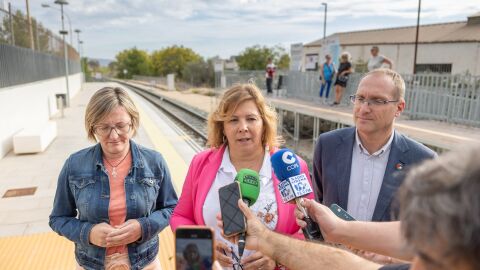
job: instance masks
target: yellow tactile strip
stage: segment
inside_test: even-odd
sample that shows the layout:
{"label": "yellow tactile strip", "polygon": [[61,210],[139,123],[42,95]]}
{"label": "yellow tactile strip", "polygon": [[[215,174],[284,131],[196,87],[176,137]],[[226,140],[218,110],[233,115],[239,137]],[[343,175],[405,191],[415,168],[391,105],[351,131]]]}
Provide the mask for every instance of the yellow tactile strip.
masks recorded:
{"label": "yellow tactile strip", "polygon": [[[20,236],[0,238],[0,269],[4,270],[71,270],[75,269],[74,246],[72,242],[63,237],[59,236],[53,232],[45,233],[24,236]],[[160,234],[160,244],[159,257],[163,270],[173,270],[175,266],[174,255],[174,237],[171,229],[167,226]]]}

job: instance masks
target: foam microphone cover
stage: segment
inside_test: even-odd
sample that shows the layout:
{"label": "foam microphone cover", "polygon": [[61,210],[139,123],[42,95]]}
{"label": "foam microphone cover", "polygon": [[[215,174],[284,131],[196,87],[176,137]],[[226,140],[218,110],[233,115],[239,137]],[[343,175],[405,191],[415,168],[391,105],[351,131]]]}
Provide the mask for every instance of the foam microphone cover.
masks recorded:
{"label": "foam microphone cover", "polygon": [[287,148],[285,148],[278,151],[271,156],[272,167],[276,176],[280,181],[284,181],[291,177],[301,174],[301,169],[298,157],[294,153],[293,151]]}
{"label": "foam microphone cover", "polygon": [[235,177],[235,181],[239,182],[240,186],[241,195],[243,200],[248,202],[248,207],[254,204],[258,198],[260,191],[260,183],[259,174],[255,171],[248,169],[240,169]]}

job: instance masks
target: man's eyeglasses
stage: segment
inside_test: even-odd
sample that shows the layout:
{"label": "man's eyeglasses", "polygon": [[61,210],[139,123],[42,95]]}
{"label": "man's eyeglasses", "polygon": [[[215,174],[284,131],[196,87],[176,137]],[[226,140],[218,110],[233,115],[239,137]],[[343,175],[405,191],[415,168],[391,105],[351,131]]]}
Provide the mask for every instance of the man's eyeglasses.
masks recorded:
{"label": "man's eyeglasses", "polygon": [[359,106],[365,103],[367,103],[368,106],[372,105],[373,106],[380,106],[388,104],[388,103],[399,102],[399,100],[393,100],[373,99],[367,99],[363,97],[355,95],[351,95],[350,97],[350,101],[355,105],[357,105]]}
{"label": "man's eyeglasses", "polygon": [[119,136],[124,135],[129,133],[131,129],[131,123],[117,123],[117,124],[113,126],[105,125],[98,125],[94,127],[94,133],[98,135],[103,137],[108,136],[111,134],[112,128]]}
{"label": "man's eyeglasses", "polygon": [[[232,266],[233,270],[242,270],[244,269],[242,263],[241,265],[239,257],[235,254],[235,252],[233,251],[233,247],[230,247],[230,251],[232,259],[234,262]],[[224,249],[223,252],[226,257],[227,256],[228,256]]]}

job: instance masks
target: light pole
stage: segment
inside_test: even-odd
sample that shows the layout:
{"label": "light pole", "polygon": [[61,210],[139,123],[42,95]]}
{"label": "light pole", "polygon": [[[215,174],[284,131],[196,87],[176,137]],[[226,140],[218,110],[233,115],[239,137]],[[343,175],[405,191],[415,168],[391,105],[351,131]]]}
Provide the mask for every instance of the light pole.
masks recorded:
{"label": "light pole", "polygon": [[417,54],[418,41],[419,33],[420,16],[421,8],[421,0],[419,0],[418,5],[417,25],[416,28],[416,35],[414,49],[413,74],[416,74],[416,70]]}
{"label": "light pole", "polygon": [[327,3],[323,2],[322,4],[324,7],[324,24],[323,29],[324,27],[323,32],[323,44],[325,47],[326,37],[326,29],[327,13]]}
{"label": "light pole", "polygon": [[81,32],[81,30],[77,29],[73,30],[75,31],[76,34],[77,32],[77,48],[79,55],[80,53],[80,40],[79,36]]}
{"label": "light pole", "polygon": [[[68,14],[65,11],[64,14],[66,17],[69,24],[70,36],[70,45],[72,45],[73,47],[72,26],[71,21]],[[49,5],[49,4],[42,3],[41,6],[44,8],[50,8],[55,9],[59,11],[61,11],[61,9],[59,9]],[[62,2],[66,2],[67,1],[60,1]],[[54,2],[57,4],[57,1]],[[67,4],[69,3],[65,3]]]}
{"label": "light pole", "polygon": [[69,33],[64,29],[64,17],[63,6],[68,4],[69,3],[65,0],[57,0],[53,3],[60,5],[62,24],[62,29],[60,32],[61,36],[62,34],[64,48],[65,68],[66,76],[65,74],[66,80],[66,104],[68,108],[70,105],[70,101],[69,80],[69,67],[68,58],[67,45],[65,41],[65,35]]}

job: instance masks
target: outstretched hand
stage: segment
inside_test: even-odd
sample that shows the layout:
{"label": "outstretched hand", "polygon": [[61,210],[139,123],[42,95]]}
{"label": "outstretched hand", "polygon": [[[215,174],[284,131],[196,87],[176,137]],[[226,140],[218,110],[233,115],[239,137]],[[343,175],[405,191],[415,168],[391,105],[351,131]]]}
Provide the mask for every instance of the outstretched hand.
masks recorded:
{"label": "outstretched hand", "polygon": [[[306,210],[308,214],[319,226],[324,237],[326,241],[334,243],[338,243],[336,232],[340,227],[344,225],[345,221],[339,218],[327,207],[310,199],[304,198],[302,204],[302,205]],[[305,221],[303,221],[304,216],[301,211],[297,208],[295,211],[296,221],[299,226],[303,228],[307,225]]]}
{"label": "outstretched hand", "polygon": [[[246,248],[252,250],[258,250],[259,244],[260,239],[265,237],[267,232],[269,231],[257,218],[252,212],[246,204],[240,199],[238,203],[240,209],[246,217],[247,225],[247,229]],[[233,243],[238,244],[238,235],[229,237],[223,234],[223,221],[219,213],[217,216],[217,225],[222,231],[222,236],[227,240]]]}

